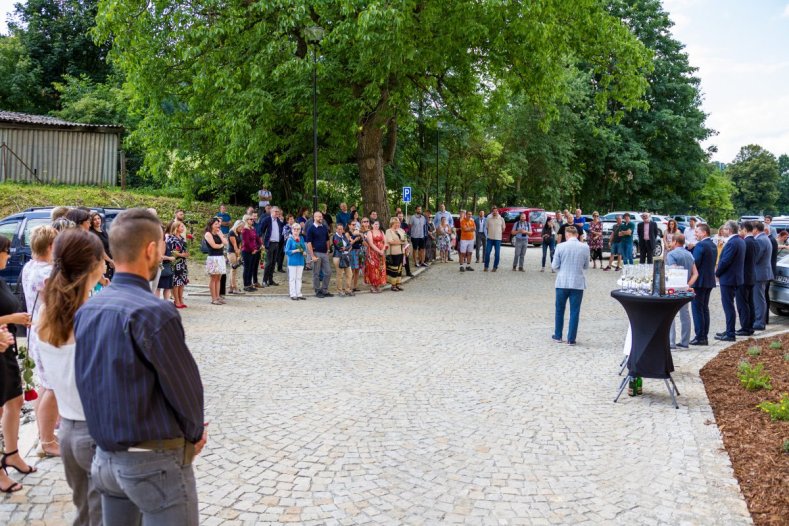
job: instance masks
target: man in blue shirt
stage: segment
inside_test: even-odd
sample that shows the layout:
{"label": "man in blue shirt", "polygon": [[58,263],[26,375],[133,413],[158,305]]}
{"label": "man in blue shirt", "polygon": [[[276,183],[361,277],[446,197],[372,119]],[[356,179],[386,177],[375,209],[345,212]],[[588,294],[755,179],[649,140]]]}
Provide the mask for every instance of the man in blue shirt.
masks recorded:
{"label": "man in blue shirt", "polygon": [[337,213],[336,218],[336,222],[343,225],[344,229],[346,230],[353,214],[348,210],[348,205],[344,202],[340,204],[340,212]]}
{"label": "man in blue shirt", "polygon": [[313,286],[317,297],[321,298],[334,296],[329,291],[329,287],[332,270],[331,267],[331,261],[328,255],[328,248],[329,230],[327,226],[323,221],[323,216],[321,212],[315,211],[313,218],[313,223],[308,226],[305,238],[306,245],[312,262]]}
{"label": "man in blue shirt", "polygon": [[112,285],[83,305],[75,316],[75,380],[84,408],[86,422],[97,447],[93,463],[93,481],[102,496],[103,520],[104,524],[198,525],[199,517],[195,478],[191,463],[206,443],[203,388],[197,365],[186,344],[180,317],[173,304],[154,297],[147,283],[157,272],[164,249],[161,225],[157,217],[144,209],[131,209],[121,213],[114,221],[109,236],[116,272]]}
{"label": "man in blue shirt", "polygon": [[220,228],[223,234],[227,235],[232,224],[231,217],[227,212],[226,205],[222,204],[221,203],[219,212],[214,216],[220,219],[221,224]]}
{"label": "man in blue shirt", "polygon": [[[695,265],[695,261],[691,252],[685,249],[685,238],[683,234],[677,232],[672,239],[672,244],[666,257],[666,265],[673,265],[680,266],[687,271],[687,279],[688,287],[693,287],[698,277],[698,272]],[[670,333],[670,348],[678,348],[687,349],[689,346],[691,330],[691,322],[689,310],[689,304],[685,303],[681,308],[678,314],[681,325],[681,336],[680,343],[676,343],[675,328],[676,320],[672,322]]]}

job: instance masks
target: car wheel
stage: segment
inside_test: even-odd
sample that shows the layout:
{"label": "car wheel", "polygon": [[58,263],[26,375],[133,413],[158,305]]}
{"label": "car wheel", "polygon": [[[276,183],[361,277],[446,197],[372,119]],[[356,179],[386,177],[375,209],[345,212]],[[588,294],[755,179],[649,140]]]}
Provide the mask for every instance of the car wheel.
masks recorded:
{"label": "car wheel", "polygon": [[770,310],[773,314],[781,316],[789,316],[789,305],[781,304],[783,303],[770,302]]}
{"label": "car wheel", "polygon": [[659,257],[662,255],[663,251],[662,241],[658,240],[653,251],[653,256],[655,257]]}

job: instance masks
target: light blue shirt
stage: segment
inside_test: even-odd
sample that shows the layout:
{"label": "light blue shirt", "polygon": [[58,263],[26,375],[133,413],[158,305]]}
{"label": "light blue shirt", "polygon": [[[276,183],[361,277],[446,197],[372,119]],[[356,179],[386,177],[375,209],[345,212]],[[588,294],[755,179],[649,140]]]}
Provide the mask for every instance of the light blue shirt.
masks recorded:
{"label": "light blue shirt", "polygon": [[453,220],[452,214],[448,211],[443,212],[439,211],[434,215],[433,222],[436,227],[440,225],[442,217],[445,217],[448,225],[452,226],[454,225]]}
{"label": "light blue shirt", "polygon": [[577,289],[584,290],[586,287],[586,282],[585,271],[588,267],[590,255],[590,250],[587,244],[582,243],[576,238],[569,238],[567,241],[558,245],[551,265],[553,270],[558,271],[555,284],[555,288],[571,289]]}

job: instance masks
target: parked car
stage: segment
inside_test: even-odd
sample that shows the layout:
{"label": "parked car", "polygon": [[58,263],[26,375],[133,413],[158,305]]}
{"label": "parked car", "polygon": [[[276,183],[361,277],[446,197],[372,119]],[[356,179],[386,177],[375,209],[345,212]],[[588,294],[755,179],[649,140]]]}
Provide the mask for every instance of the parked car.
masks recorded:
{"label": "parked car", "polygon": [[771,283],[770,290],[770,309],[774,314],[784,316],[789,316],[789,255],[785,255],[779,259],[776,270],[776,274]]}
{"label": "parked car", "polygon": [[689,222],[691,217],[695,217],[697,220],[697,224],[706,224],[707,222],[705,219],[697,215],[674,215],[673,218],[677,223],[678,229],[682,232],[689,226]]}
{"label": "parked car", "polygon": [[668,222],[672,217],[663,215],[656,214],[651,215],[653,221],[657,223],[660,230],[663,235],[668,228]]}
{"label": "parked car", "polygon": [[[631,220],[635,226],[633,234],[633,258],[639,257],[638,246],[638,237],[637,232],[638,224],[643,222],[640,217],[640,213],[636,212],[612,212],[602,217],[601,220],[603,223],[603,252],[610,252],[610,245],[609,241],[611,233],[616,222],[616,216],[628,213],[631,215]],[[656,241],[653,256],[657,257],[663,255],[663,247],[662,240],[663,232],[659,227],[658,239]],[[652,221],[659,224],[655,216],[652,216]]]}
{"label": "parked car", "polygon": [[[34,228],[51,223],[50,218],[53,207],[34,207],[6,217],[0,220],[0,234],[8,238],[11,242],[10,255],[6,269],[0,271],[0,275],[12,288],[16,284],[22,268],[32,257],[32,252],[30,246],[30,234]],[[112,208],[114,209],[92,208],[90,210],[99,212],[105,219],[105,229],[109,229],[112,221],[123,209]]]}
{"label": "parked car", "polygon": [[532,232],[529,238],[529,243],[538,246],[542,244],[542,229],[546,221],[546,210],[539,208],[513,207],[507,207],[498,209],[505,221],[505,230],[502,241],[506,243],[512,244],[512,237],[511,233],[514,223],[518,221],[521,213],[525,213],[527,218],[531,225]]}

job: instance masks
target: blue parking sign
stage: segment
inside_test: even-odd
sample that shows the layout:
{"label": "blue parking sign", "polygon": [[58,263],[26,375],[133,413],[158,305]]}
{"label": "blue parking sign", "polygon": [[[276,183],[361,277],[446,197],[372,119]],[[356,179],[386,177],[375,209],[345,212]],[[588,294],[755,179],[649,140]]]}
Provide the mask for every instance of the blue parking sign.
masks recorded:
{"label": "blue parking sign", "polygon": [[412,199],[412,188],[408,186],[404,186],[402,190],[402,201],[406,203],[410,203]]}

